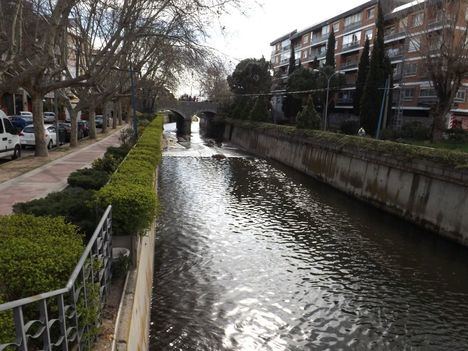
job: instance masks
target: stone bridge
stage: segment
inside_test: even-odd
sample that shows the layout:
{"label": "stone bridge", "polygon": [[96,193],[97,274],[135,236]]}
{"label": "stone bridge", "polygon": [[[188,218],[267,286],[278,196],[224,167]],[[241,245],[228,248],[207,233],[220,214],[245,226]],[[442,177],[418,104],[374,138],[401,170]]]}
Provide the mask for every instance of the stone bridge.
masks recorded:
{"label": "stone bridge", "polygon": [[185,121],[190,121],[194,115],[198,115],[202,113],[206,113],[217,114],[218,108],[218,104],[211,102],[205,102],[183,101],[174,101],[170,102],[164,103],[159,106],[159,110],[169,110],[178,114],[183,117]]}

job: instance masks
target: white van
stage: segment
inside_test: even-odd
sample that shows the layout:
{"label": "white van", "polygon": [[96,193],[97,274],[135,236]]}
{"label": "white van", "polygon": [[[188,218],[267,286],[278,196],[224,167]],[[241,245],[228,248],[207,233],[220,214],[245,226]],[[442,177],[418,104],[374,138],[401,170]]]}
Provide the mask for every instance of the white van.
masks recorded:
{"label": "white van", "polygon": [[20,139],[16,129],[11,123],[3,111],[0,110],[0,158],[6,157],[10,157],[13,159],[19,158],[21,155],[21,150]]}

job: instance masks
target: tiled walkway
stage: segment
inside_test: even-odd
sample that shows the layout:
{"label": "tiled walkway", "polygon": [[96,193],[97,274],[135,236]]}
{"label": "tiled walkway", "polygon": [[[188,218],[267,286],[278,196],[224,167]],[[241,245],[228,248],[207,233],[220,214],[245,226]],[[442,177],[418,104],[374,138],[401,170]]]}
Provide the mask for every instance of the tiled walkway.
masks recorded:
{"label": "tiled walkway", "polygon": [[36,169],[10,180],[0,184],[0,215],[4,215],[12,213],[12,206],[18,202],[23,202],[43,197],[52,192],[59,191],[66,187],[69,174],[76,170],[90,165],[92,161],[103,156],[108,146],[118,145],[120,133],[117,132],[97,142]]}

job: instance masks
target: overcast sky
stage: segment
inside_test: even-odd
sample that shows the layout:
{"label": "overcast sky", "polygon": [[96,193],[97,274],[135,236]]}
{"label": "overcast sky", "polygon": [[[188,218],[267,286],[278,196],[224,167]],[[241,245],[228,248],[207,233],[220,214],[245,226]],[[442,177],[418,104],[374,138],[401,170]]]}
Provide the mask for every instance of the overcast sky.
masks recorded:
{"label": "overcast sky", "polygon": [[[247,58],[259,58],[263,55],[266,59],[270,59],[271,51],[269,44],[275,39],[296,29],[300,30],[339,14],[368,1],[366,0],[259,0],[258,4],[252,0],[245,0],[249,7],[244,9],[245,15],[234,11],[229,15],[222,18],[209,29],[210,38],[208,40],[208,45],[213,47],[230,62],[234,68],[238,61]],[[191,89],[195,95],[197,88],[194,83],[192,88],[180,87],[179,93],[189,93]]]}

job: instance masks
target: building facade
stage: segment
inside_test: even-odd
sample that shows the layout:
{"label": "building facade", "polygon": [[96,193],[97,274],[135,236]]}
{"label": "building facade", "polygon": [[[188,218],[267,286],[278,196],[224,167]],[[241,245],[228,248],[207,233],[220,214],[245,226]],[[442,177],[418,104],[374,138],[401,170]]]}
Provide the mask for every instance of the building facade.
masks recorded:
{"label": "building facade", "polygon": [[[334,107],[330,116],[332,123],[334,118],[336,124],[346,119],[352,118],[357,119],[353,114],[354,98],[359,62],[366,38],[370,39],[372,51],[374,37],[376,33],[376,23],[378,7],[378,0],[372,0],[350,10],[301,31],[294,31],[272,42],[272,52],[271,61],[274,72],[276,90],[284,89],[288,76],[288,69],[293,46],[296,63],[307,68],[314,68],[317,64],[324,65],[329,34],[333,31],[336,38],[335,53],[336,69],[344,74],[344,84],[340,90],[332,99]],[[400,128],[403,124],[417,120],[427,125],[431,125],[430,110],[437,101],[428,72],[424,64],[425,57],[421,52],[421,40],[417,37],[422,33],[444,31],[444,9],[437,8],[437,1],[434,1],[434,6],[422,6],[423,1],[410,1],[404,0],[390,1],[380,0],[385,16],[385,39],[386,51],[393,68],[392,113],[389,120],[393,127]],[[458,92],[451,113],[451,123],[460,125],[468,130],[468,100],[466,94],[468,87],[467,79]],[[462,16],[465,21],[459,24],[459,30],[466,29],[466,18]],[[277,104],[280,99],[274,97],[273,104]]]}

